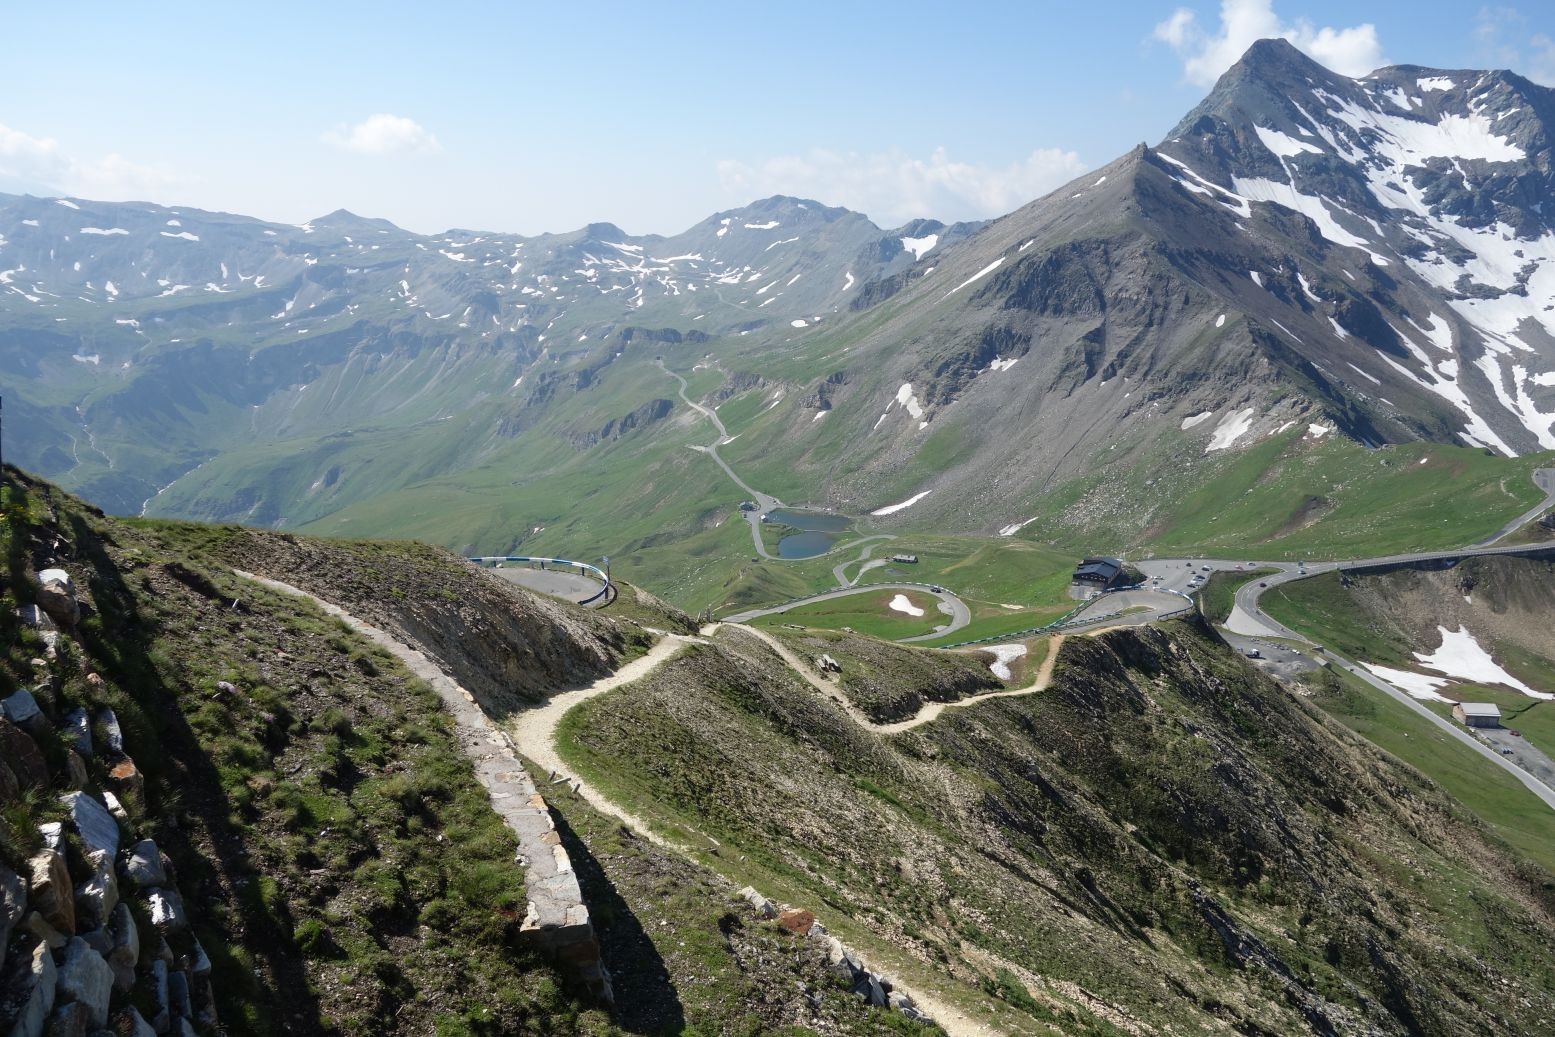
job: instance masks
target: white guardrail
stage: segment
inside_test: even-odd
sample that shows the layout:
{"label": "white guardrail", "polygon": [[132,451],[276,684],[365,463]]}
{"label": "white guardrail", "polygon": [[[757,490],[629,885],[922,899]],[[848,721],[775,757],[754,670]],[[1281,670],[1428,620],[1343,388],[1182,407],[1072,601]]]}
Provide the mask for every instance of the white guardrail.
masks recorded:
{"label": "white guardrail", "polygon": [[589,575],[600,581],[604,585],[599,593],[578,604],[590,604],[612,591],[609,575],[602,569],[589,563],[568,559],[533,556],[469,556],[466,560],[478,564],[490,564],[494,566],[504,562],[538,563],[542,566],[549,565],[561,567],[571,567],[579,570],[580,575]]}

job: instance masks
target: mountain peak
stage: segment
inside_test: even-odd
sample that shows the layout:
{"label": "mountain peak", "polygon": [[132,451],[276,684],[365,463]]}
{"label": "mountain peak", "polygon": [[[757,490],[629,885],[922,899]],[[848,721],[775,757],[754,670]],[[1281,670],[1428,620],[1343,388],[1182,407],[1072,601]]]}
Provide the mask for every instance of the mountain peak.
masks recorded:
{"label": "mountain peak", "polygon": [[367,228],[387,230],[397,230],[396,225],[386,219],[363,217],[341,207],[323,216],[309,221],[313,227],[340,228]]}
{"label": "mountain peak", "polygon": [[1276,37],[1259,39],[1250,45],[1238,63],[1265,66],[1273,64],[1305,66],[1319,64],[1287,39]]}

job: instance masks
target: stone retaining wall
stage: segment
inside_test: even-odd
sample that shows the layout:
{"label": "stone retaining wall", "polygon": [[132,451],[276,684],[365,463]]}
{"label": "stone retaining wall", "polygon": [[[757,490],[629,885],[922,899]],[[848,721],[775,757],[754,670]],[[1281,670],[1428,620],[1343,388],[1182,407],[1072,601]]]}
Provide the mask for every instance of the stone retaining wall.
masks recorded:
{"label": "stone retaining wall", "polygon": [[544,800],[516,754],[507,736],[490,720],[471,694],[448,676],[422,652],[316,596],[285,583],[241,572],[241,576],[293,595],[306,598],[400,660],[411,672],[432,686],[454,719],[456,734],[499,816],[518,837],[518,861],[524,868],[528,906],[521,930],[526,939],[570,968],[595,996],[606,1004],[614,1002],[609,976],[602,962],[599,941],[572,865]]}

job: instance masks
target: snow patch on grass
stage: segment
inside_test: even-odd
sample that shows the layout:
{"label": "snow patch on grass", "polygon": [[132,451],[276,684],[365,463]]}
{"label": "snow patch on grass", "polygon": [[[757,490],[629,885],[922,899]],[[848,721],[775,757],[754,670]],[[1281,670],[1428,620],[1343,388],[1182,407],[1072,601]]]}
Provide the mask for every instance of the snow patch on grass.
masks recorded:
{"label": "snow patch on grass", "polygon": [[1444,626],[1438,626],[1442,639],[1442,645],[1431,653],[1414,653],[1416,658],[1424,665],[1459,680],[1484,684],[1501,684],[1534,698],[1555,700],[1555,694],[1536,691],[1500,667],[1466,627],[1450,631]]}
{"label": "snow patch on grass", "polygon": [[1361,665],[1376,676],[1400,689],[1413,698],[1425,701],[1449,702],[1453,701],[1437,693],[1437,689],[1449,683],[1447,679],[1362,662]]}
{"label": "snow patch on grass", "polygon": [[984,650],[995,657],[989,668],[994,675],[1002,680],[1009,680],[1012,676],[1009,664],[1015,660],[1027,654],[1027,647],[1022,644],[990,646]]}

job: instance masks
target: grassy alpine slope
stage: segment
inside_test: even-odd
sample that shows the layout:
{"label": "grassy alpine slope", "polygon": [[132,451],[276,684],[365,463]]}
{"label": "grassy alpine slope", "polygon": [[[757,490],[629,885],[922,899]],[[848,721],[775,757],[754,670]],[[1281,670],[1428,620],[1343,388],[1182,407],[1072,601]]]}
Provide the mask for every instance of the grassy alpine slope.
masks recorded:
{"label": "grassy alpine slope", "polygon": [[[31,554],[60,537],[85,607],[78,643],[64,638],[56,668],[62,705],[110,705],[147,782],[145,829],[172,858],[201,943],[212,957],[221,1025],[232,1034],[439,1034],[769,1033],[791,1027],[848,1036],[934,1032],[872,1008],[833,978],[815,944],[753,917],[725,878],[635,839],[562,788],[546,789],[600,931],[620,1007],[607,1013],[571,987],[565,975],[518,943],[526,890],[512,835],[492,810],[435,694],[390,657],[307,603],[237,577],[229,566],[270,569],[420,643],[475,689],[496,686],[504,657],[522,656],[528,678],[513,699],[583,680],[629,657],[638,637],[614,620],[530,597],[437,550],[410,543],[328,542],[229,527],[109,519],[52,488],[7,470],[0,540],[8,563],[0,589],[0,695],[28,680],[44,646],[11,606],[31,597]],[[38,823],[62,817],[54,797],[32,794],[0,806],[0,862],[17,868],[36,847]],[[633,608],[657,620],[675,615],[646,597]],[[52,742],[45,747],[57,765],[64,750]]]}
{"label": "grassy alpine slope", "polygon": [[[514,861],[514,839],[490,807],[432,691],[342,625],[289,597],[274,594],[180,549],[179,538],[109,520],[60,492],[7,471],[7,492],[23,498],[6,510],[6,599],[30,598],[29,555],[58,536],[85,606],[77,640],[61,639],[62,701],[112,706],[121,721],[127,748],[146,776],[148,831],[173,860],[201,942],[212,957],[220,1018],[231,1033],[487,1033],[510,1026],[549,1026],[557,1032],[600,1032],[608,1020],[569,992],[560,975],[517,943],[524,904],[524,874]],[[28,678],[35,637],[9,637],[1,671],[6,691]],[[7,842],[29,850],[37,817],[16,818]],[[0,611],[9,627],[17,622],[8,606]]]}
{"label": "grassy alpine slope", "polygon": [[1408,708],[1354,676],[1338,670],[1324,669],[1306,679],[1317,706],[1403,763],[1437,783],[1485,824],[1490,832],[1542,867],[1555,873],[1555,816],[1515,779]]}
{"label": "grassy alpine slope", "polygon": [[[1311,1027],[1433,1034],[1524,1032],[1555,1009],[1555,985],[1546,969],[1529,968],[1555,937],[1550,873],[1504,844],[1421,774],[1384,757],[1246,666],[1213,635],[1191,623],[1068,640],[1045,694],[991,701],[891,739],[871,735],[786,670],[764,647],[733,631],[684,654],[650,677],[592,701],[563,720],[562,753],[603,791],[685,841],[696,842],[729,875],[825,910],[828,922],[909,979],[991,1004],[995,1023],[1011,1033],[1256,1025],[1260,1032],[1303,1032]],[[1464,969],[1488,977],[1485,986],[1457,982]],[[986,994],[945,983],[952,975]]]}
{"label": "grassy alpine slope", "polygon": [[800,658],[812,660],[821,654],[831,655],[843,669],[835,677],[838,691],[874,722],[891,722],[911,717],[928,701],[953,701],[981,692],[999,689],[1005,684],[989,672],[987,654],[935,652],[893,643],[862,634],[814,629],[796,630],[785,623],[767,625],[768,633],[782,641]]}

